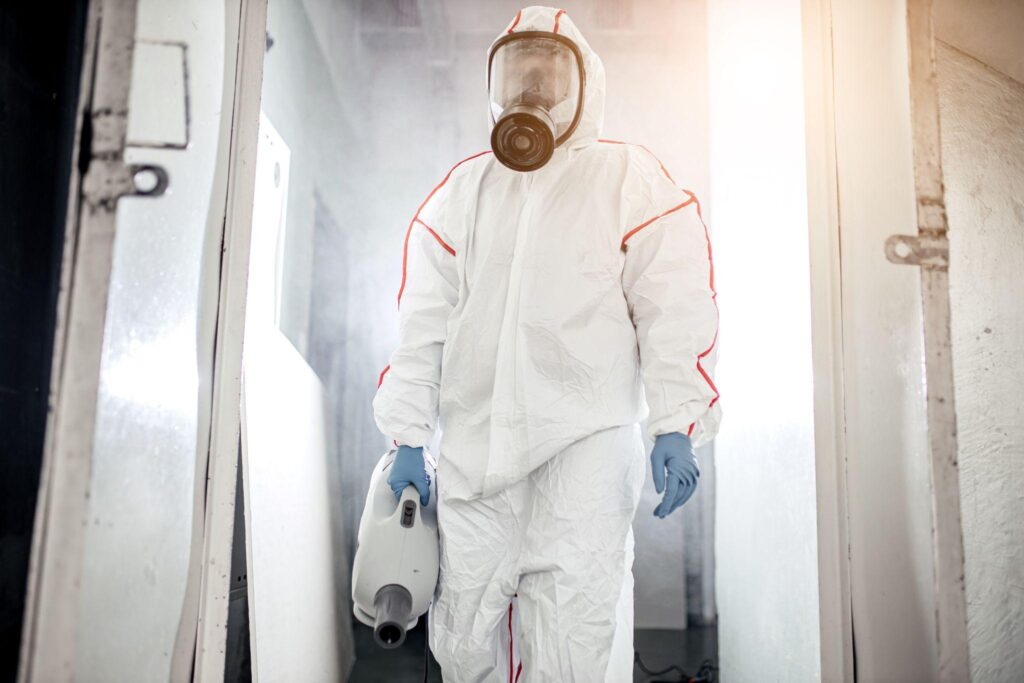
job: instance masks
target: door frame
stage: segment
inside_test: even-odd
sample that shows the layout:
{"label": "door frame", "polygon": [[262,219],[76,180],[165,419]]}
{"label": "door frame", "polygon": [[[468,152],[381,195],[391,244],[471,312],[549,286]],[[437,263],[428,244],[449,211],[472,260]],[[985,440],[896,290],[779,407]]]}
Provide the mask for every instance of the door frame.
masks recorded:
{"label": "door frame", "polygon": [[[917,231],[896,204],[919,205],[917,220],[926,239],[946,229],[924,224],[930,214],[919,207],[941,205],[941,167],[939,162],[932,31],[930,26],[931,0],[903,0],[895,7],[881,3],[859,6],[854,16],[849,9],[859,0],[801,0],[803,31],[815,410],[821,680],[850,682],[855,679],[854,612],[861,614],[862,656],[884,655],[889,665],[930,677],[933,670],[941,680],[969,680],[966,627],[963,615],[963,562],[956,477],[955,417],[951,379],[945,377],[949,340],[948,307],[944,326],[936,301],[949,294],[945,275],[925,272],[920,285],[903,280],[898,295],[911,324],[919,326],[924,343],[921,348],[848,302],[842,291],[847,279],[864,282],[865,252],[883,264],[893,242],[915,239],[890,235]],[[902,500],[893,510],[915,535],[916,546],[931,544],[930,555],[878,533],[877,521],[851,518],[851,505],[862,514],[870,485],[862,480],[865,472],[878,472],[846,457],[859,442],[849,435],[871,427],[883,433],[911,469],[932,471],[927,487],[911,477],[899,483]],[[849,347],[857,326],[868,326],[875,337],[888,334],[889,355],[921,351],[921,377],[911,372],[903,381],[929,378],[927,395],[910,392],[899,400],[914,409],[903,417],[905,434],[889,425],[865,422],[865,403],[878,398],[865,395],[877,387],[861,349]],[[850,142],[862,132],[857,126],[863,101],[851,105],[851,93],[872,93],[871,70],[849,70],[850,50],[892,79],[878,96],[894,122],[911,133],[916,178],[910,177],[902,148],[858,157]],[[900,624],[886,625],[887,615],[920,612],[931,606],[939,628],[914,634],[916,648],[901,648]],[[878,183],[865,178],[872,173],[897,186],[886,207],[859,215],[840,210],[840,187],[844,208],[875,201],[873,196],[857,196]],[[877,24],[896,37],[901,15],[907,51],[879,52],[867,27]],[[911,525],[909,509],[925,509],[931,510],[932,535],[925,544],[922,529]],[[926,569],[934,575],[933,593],[917,595],[890,590],[895,586],[920,585]],[[865,565],[897,559],[902,562],[884,577],[864,571]],[[859,460],[878,459],[874,454],[854,453]],[[859,585],[859,599],[855,608],[852,584]],[[868,593],[887,596],[884,600],[865,600]],[[841,73],[838,59],[847,59],[847,71]],[[870,224],[878,216],[892,224]],[[890,257],[886,267],[903,262]],[[928,649],[936,661],[924,661]],[[843,257],[843,246],[854,252]],[[898,92],[905,81],[907,93]]]}
{"label": "door frame", "polygon": [[221,681],[224,675],[235,511],[241,412],[242,345],[245,325],[245,316],[263,67],[266,42],[267,0],[227,0],[238,7],[231,26],[237,39],[228,161],[227,199],[225,207],[214,362],[213,396],[198,626],[193,677],[198,681]]}
{"label": "door frame", "polygon": [[851,683],[854,679],[854,661],[849,554],[843,361],[842,281],[835,127],[835,106],[833,85],[831,0],[802,0],[808,212],[811,295],[812,361],[814,384],[815,473],[816,477],[820,647],[821,680]]}
{"label": "door frame", "polygon": [[47,426],[33,536],[19,662],[19,682],[73,680],[74,674],[79,592],[90,479],[90,467],[105,320],[116,223],[116,199],[135,190],[123,157],[127,128],[127,113],[135,37],[136,0],[93,0],[88,4],[81,76],[72,155],[72,169],[80,169],[84,126],[87,115],[91,132],[88,170],[71,173],[55,328]]}
{"label": "door frame", "polygon": [[[79,598],[90,480],[91,457],[118,199],[135,191],[131,169],[123,162],[136,31],[137,0],[91,0],[88,4],[71,167],[78,170],[84,150],[91,160],[85,173],[71,173],[56,317],[49,400],[50,407],[35,518],[18,671],[18,682],[74,680],[79,620]],[[218,681],[223,679],[238,448],[242,337],[263,56],[265,48],[266,0],[224,0],[226,7],[226,81],[224,106],[231,106],[231,121],[222,130],[231,137],[228,153],[220,163],[227,163],[226,192],[218,298],[202,558],[195,658],[183,653],[193,664],[172,668],[172,678]],[[82,150],[85,117],[89,117],[90,149]]]}

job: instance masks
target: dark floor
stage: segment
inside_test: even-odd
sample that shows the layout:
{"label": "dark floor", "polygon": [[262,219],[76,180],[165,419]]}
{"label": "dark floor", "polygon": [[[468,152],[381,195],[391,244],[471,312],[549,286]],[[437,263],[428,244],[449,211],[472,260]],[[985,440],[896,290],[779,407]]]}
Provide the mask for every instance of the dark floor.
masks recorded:
{"label": "dark floor", "polygon": [[[353,627],[357,659],[348,683],[417,683],[424,680],[424,630],[422,624],[408,634],[403,646],[394,650],[382,650],[373,641],[371,628],[356,623]],[[710,660],[717,665],[717,630],[712,626],[681,631],[669,630],[638,630],[635,634],[635,647],[648,671],[658,671],[674,665],[682,668],[688,676],[694,675],[705,661]],[[686,680],[675,671],[659,676],[649,676],[634,668],[634,683],[676,682]],[[437,683],[441,681],[440,670],[431,656],[430,661],[429,681]]]}
{"label": "dark floor", "polygon": [[[424,679],[425,635],[424,623],[426,619],[421,618],[420,623],[416,628],[408,632],[405,641],[401,647],[391,650],[385,650],[375,644],[372,629],[358,622],[353,622],[356,660],[348,683],[418,683]],[[429,659],[429,682],[438,683],[442,681],[440,669],[431,655]]]}
{"label": "dark floor", "polygon": [[643,674],[639,667],[634,667],[634,683],[653,683],[662,681],[671,682],[683,681],[695,676],[706,661],[717,668],[718,660],[717,627],[696,627],[685,630],[636,630],[634,637],[634,648],[649,671],[660,671],[672,666],[681,667],[688,677],[681,677],[677,671],[658,676],[650,676]]}

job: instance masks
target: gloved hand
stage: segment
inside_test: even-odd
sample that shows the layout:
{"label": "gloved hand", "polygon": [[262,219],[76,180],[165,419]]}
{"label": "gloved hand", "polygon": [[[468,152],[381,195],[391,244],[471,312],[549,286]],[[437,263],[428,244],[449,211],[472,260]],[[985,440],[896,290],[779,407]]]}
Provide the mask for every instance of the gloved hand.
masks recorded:
{"label": "gloved hand", "polygon": [[693,494],[696,489],[700,473],[689,437],[677,432],[657,436],[650,456],[655,487],[658,493],[665,492],[664,498],[654,511],[655,516],[663,518],[684,504]]}
{"label": "gloved hand", "polygon": [[423,451],[422,447],[412,447],[403,445],[399,447],[388,478],[388,483],[397,498],[400,498],[406,487],[410,485],[415,486],[419,493],[421,505],[425,506],[429,503],[430,491],[430,485],[428,476],[425,469]]}

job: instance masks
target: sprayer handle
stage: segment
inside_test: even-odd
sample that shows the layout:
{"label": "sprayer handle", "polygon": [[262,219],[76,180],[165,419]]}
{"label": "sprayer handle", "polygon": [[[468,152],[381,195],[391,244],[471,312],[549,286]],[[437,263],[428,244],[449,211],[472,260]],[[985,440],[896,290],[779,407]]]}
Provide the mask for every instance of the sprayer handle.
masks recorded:
{"label": "sprayer handle", "polygon": [[421,502],[425,505],[429,502],[429,476],[426,469],[426,463],[422,447],[411,447],[402,445],[398,448],[388,477],[388,485],[400,500],[408,485],[413,485],[420,493]]}
{"label": "sprayer handle", "polygon": [[399,500],[400,507],[406,500],[411,500],[419,502],[419,492],[413,484],[408,484],[403,490]]}

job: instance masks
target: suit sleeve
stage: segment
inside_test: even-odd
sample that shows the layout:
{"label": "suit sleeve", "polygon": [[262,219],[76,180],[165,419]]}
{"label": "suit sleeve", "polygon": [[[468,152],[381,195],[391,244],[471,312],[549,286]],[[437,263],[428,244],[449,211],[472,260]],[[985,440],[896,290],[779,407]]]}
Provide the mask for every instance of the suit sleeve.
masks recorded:
{"label": "suit sleeve", "polygon": [[445,191],[430,198],[415,216],[408,229],[403,260],[403,279],[399,294],[399,344],[382,376],[373,404],[375,420],[382,433],[399,444],[416,447],[428,445],[433,437],[437,424],[442,352],[446,337],[448,318],[458,299],[458,278],[454,250],[443,234],[443,212]]}
{"label": "suit sleeve", "polygon": [[648,429],[651,436],[677,432],[690,435],[697,445],[710,441],[717,431],[720,412],[717,390],[712,379],[714,352],[718,331],[718,311],[715,297],[710,243],[696,197],[687,192],[676,190],[672,205],[649,209],[650,217],[624,236],[623,247],[626,251],[623,275],[623,287],[637,336],[645,394],[649,410]]}

